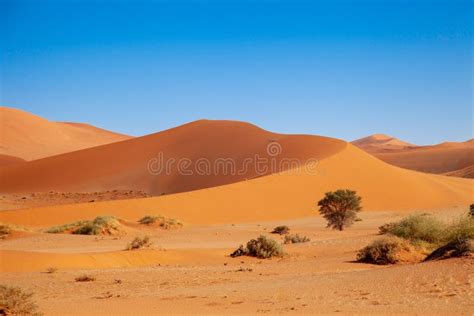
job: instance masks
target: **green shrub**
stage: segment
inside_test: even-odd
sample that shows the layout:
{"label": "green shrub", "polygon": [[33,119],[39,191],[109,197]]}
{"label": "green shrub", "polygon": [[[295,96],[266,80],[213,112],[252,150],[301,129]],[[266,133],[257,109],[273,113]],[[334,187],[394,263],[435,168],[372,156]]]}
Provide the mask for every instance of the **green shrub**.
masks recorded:
{"label": "green shrub", "polygon": [[62,233],[70,231],[74,234],[87,235],[112,234],[117,231],[119,227],[119,223],[117,219],[113,216],[97,216],[94,220],[90,221],[84,220],[58,226],[54,226],[50,228],[45,232],[50,233]]}
{"label": "green shrub", "polygon": [[305,236],[301,236],[298,234],[292,234],[294,235],[289,235],[285,236],[284,243],[285,244],[302,243],[311,241],[309,240],[311,239]]}
{"label": "green shrub", "polygon": [[376,264],[380,265],[393,264],[403,261],[405,256],[409,253],[414,252],[413,248],[410,243],[402,239],[395,237],[387,237],[380,239],[373,242],[359,251],[357,255],[357,261],[360,262]]}
{"label": "green shrub", "polygon": [[470,239],[474,239],[474,218],[469,216],[463,216],[447,228],[444,238],[444,242],[449,243],[461,242]]}
{"label": "green shrub", "polygon": [[338,191],[325,193],[325,197],[318,202],[319,210],[320,214],[328,221],[327,227],[342,231],[346,227],[351,226],[357,218],[357,212],[362,211],[361,202],[361,198],[356,193],[356,191],[346,190],[336,190]]}
{"label": "green shrub", "polygon": [[175,219],[165,217],[160,215],[156,216],[152,215],[146,215],[138,221],[140,224],[149,225],[157,225],[162,228],[164,229],[168,229],[175,228],[183,226],[183,224],[179,221]]}
{"label": "green shrub", "polygon": [[54,226],[46,230],[47,233],[63,233],[77,228],[89,222],[87,221],[79,221],[75,222],[62,225]]}
{"label": "green shrub", "polygon": [[382,234],[389,234],[415,242],[440,243],[444,238],[446,229],[446,225],[429,214],[418,214],[409,216],[397,222],[386,224],[378,228]]}
{"label": "green shrub", "polygon": [[126,249],[129,250],[134,250],[143,248],[150,247],[152,243],[149,237],[147,236],[143,236],[145,237],[136,237],[127,245]]}
{"label": "green shrub", "polygon": [[82,274],[84,275],[81,275],[75,278],[75,281],[78,282],[91,282],[96,280],[96,278],[94,276],[86,274]]}
{"label": "green shrub", "polygon": [[270,258],[274,256],[280,257],[284,255],[283,246],[276,241],[265,236],[261,235],[257,239],[253,239],[249,241],[245,247],[242,245],[235,251],[230,255],[231,257],[246,256],[250,256],[259,258],[263,259]]}
{"label": "green shrub", "polygon": [[282,225],[283,226],[279,226],[275,227],[271,233],[276,234],[284,235],[289,233],[290,229],[288,226]]}
{"label": "green shrub", "polygon": [[0,315],[41,315],[36,304],[32,299],[33,293],[25,292],[21,289],[17,287],[13,287],[4,285],[0,285]]}

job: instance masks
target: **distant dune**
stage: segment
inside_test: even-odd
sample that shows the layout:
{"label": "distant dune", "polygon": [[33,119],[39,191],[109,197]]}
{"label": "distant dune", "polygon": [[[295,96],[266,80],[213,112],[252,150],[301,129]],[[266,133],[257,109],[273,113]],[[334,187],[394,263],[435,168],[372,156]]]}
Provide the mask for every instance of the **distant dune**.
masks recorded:
{"label": "distant dune", "polygon": [[385,136],[381,139],[379,134],[371,136],[354,141],[352,143],[365,151],[386,162],[400,167],[423,172],[439,174],[444,174],[452,176],[472,178],[472,172],[462,170],[466,169],[469,170],[474,164],[474,140],[469,140],[465,142],[445,142],[437,145],[425,146],[418,146],[410,144],[389,136]]}
{"label": "distant dune", "polygon": [[40,117],[24,111],[17,109],[5,107],[0,107],[0,154],[21,158],[28,161],[82,149],[125,140],[132,137],[126,135],[115,133],[86,124],[76,123],[72,123],[52,122]]}
{"label": "distant dune", "polygon": [[[23,192],[43,192],[53,190],[67,192],[89,192],[122,189],[139,190],[155,195],[169,194],[212,187],[250,179],[288,169],[291,165],[280,163],[283,159],[290,158],[299,162],[311,159],[323,159],[343,150],[347,143],[343,141],[325,137],[298,135],[282,135],[269,132],[247,123],[232,121],[215,121],[201,120],[161,132],[120,142],[51,157],[0,170],[0,177],[5,180],[0,183],[0,192],[10,193]],[[194,172],[191,174],[178,172],[178,162],[183,159],[190,160],[190,164],[186,170]],[[263,166],[266,170],[257,171],[255,156],[270,162],[274,157],[275,165],[266,162]],[[173,163],[168,170],[164,169],[160,172],[157,168],[165,163]],[[198,164],[200,159],[208,162],[212,170],[207,170],[204,164]],[[267,152],[274,145],[276,153]],[[230,158],[233,163],[234,171],[228,163]],[[154,174],[150,174],[149,165],[153,168]],[[161,152],[163,164],[159,162]],[[155,160],[156,164],[149,164]]]}
{"label": "distant dune", "polygon": [[14,164],[25,162],[25,160],[21,158],[8,155],[0,154],[0,167],[9,166],[13,165]]}
{"label": "distant dune", "polygon": [[[339,140],[315,136],[293,136],[273,134],[246,123],[223,121],[199,121],[163,132],[126,141],[28,163],[24,166],[2,169],[0,176],[8,181],[1,183],[1,191],[32,190],[44,190],[49,188],[76,189],[95,189],[99,186],[139,186],[142,190],[146,188],[158,194],[164,190],[169,192],[203,188],[199,190],[142,199],[43,207],[34,209],[0,212],[0,222],[42,226],[64,223],[103,214],[110,214],[135,221],[145,214],[156,212],[188,222],[204,224],[242,222],[296,218],[315,215],[317,201],[328,191],[343,188],[355,189],[362,197],[365,211],[391,210],[412,212],[416,210],[435,210],[464,207],[472,202],[473,180],[427,174],[400,168],[384,163],[352,145]],[[293,169],[248,180],[215,176],[207,177],[193,177],[174,174],[168,177],[154,177],[145,172],[145,160],[162,150],[174,158],[189,155],[193,158],[203,155],[212,158],[221,155],[240,159],[242,154],[265,151],[266,144],[276,138],[282,145],[282,155],[297,156],[301,158],[315,157],[319,159],[315,173],[298,172]],[[236,183],[208,188],[228,181]]]}
{"label": "distant dune", "polygon": [[470,166],[454,171],[449,172],[445,173],[445,175],[450,176],[466,178],[474,179],[474,165],[470,165]]}

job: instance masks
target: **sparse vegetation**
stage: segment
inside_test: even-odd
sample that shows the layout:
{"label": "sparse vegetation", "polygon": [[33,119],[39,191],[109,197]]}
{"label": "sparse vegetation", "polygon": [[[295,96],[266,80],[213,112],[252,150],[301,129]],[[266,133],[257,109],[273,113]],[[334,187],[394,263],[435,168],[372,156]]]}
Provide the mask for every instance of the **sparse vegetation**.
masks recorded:
{"label": "sparse vegetation", "polygon": [[474,247],[472,239],[465,239],[451,242],[445,245],[438,248],[426,257],[424,261],[438,260],[451,258],[458,257],[470,256],[474,250]]}
{"label": "sparse vegetation", "polygon": [[84,275],[81,275],[75,278],[75,281],[78,282],[92,282],[96,280],[96,278],[94,276],[86,274],[82,274]]}
{"label": "sparse vegetation", "polygon": [[165,217],[160,215],[156,216],[152,215],[146,215],[138,221],[140,224],[147,225],[156,225],[164,229],[168,229],[181,227],[184,225],[178,220],[174,219]]}
{"label": "sparse vegetation", "polygon": [[284,235],[289,233],[290,229],[288,226],[282,225],[283,226],[279,226],[275,227],[271,233],[276,234]]}
{"label": "sparse vegetation", "polygon": [[469,216],[472,218],[474,218],[474,204],[471,204],[469,210]]}
{"label": "sparse vegetation", "polygon": [[428,214],[418,214],[409,216],[397,222],[386,224],[380,227],[379,230],[382,234],[390,234],[405,239],[409,240],[413,243],[417,243],[424,242],[432,244],[441,242],[445,238],[446,226],[445,224],[432,216]]}
{"label": "sparse vegetation", "polygon": [[133,250],[150,247],[152,243],[149,237],[147,236],[143,236],[145,237],[136,237],[127,245],[126,249],[129,250]]}
{"label": "sparse vegetation", "polygon": [[380,265],[393,264],[404,261],[415,253],[414,249],[411,244],[407,241],[397,237],[391,236],[376,240],[370,244],[359,251],[357,255],[357,261],[367,263],[377,264]]}
{"label": "sparse vegetation", "polygon": [[283,246],[276,241],[265,236],[261,235],[257,239],[253,239],[249,241],[245,247],[242,245],[235,251],[229,256],[233,257],[244,256],[249,256],[256,257],[262,259],[270,258],[275,256],[280,257],[284,255]]}
{"label": "sparse vegetation", "polygon": [[79,221],[75,222],[51,227],[45,231],[48,233],[63,233],[69,231],[70,231],[86,224],[89,221]]}
{"label": "sparse vegetation", "polygon": [[451,225],[447,227],[444,238],[444,241],[448,243],[453,243],[460,242],[471,239],[474,239],[474,218],[467,216],[463,216],[457,220]]}
{"label": "sparse vegetation", "polygon": [[0,315],[41,315],[36,304],[32,299],[33,293],[23,291],[20,287],[13,287],[4,285],[0,285]]}
{"label": "sparse vegetation", "polygon": [[309,240],[311,239],[305,236],[301,236],[298,234],[291,234],[293,235],[289,235],[285,236],[284,243],[284,244],[303,243],[311,241]]}
{"label": "sparse vegetation", "polygon": [[328,221],[327,227],[342,231],[343,229],[352,225],[357,218],[357,212],[362,211],[361,202],[361,198],[356,193],[356,191],[348,190],[338,190],[334,192],[327,192],[324,198],[318,202],[319,210],[320,214]]}
{"label": "sparse vegetation", "polygon": [[54,267],[48,267],[46,271],[46,273],[51,274],[56,273],[58,270],[58,268]]}
{"label": "sparse vegetation", "polygon": [[50,228],[45,232],[50,233],[60,233],[71,232],[72,234],[89,235],[98,235],[100,234],[109,235],[113,234],[118,231],[119,224],[117,219],[113,216],[97,216],[94,220],[90,221],[84,220],[58,226],[54,226]]}
{"label": "sparse vegetation", "polygon": [[[424,248],[429,250],[425,261],[430,260],[436,260],[470,255],[473,251],[474,227],[474,218],[468,215],[460,218],[452,224],[448,225],[428,214],[420,214],[407,217],[397,222],[390,223],[383,225],[379,228],[380,233],[402,238],[409,242],[419,250]],[[366,253],[370,245],[364,248]],[[363,249],[359,254],[364,253]]]}
{"label": "sparse vegetation", "polygon": [[3,238],[7,236],[12,233],[12,230],[10,226],[9,225],[5,225],[4,224],[0,225],[0,238]]}

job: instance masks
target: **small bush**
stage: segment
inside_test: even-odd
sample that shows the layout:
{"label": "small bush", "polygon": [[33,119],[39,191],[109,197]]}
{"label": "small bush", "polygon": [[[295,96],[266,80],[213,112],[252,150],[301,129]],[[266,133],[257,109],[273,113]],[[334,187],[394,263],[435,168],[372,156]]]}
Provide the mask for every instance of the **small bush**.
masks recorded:
{"label": "small bush", "polygon": [[382,234],[389,234],[415,242],[423,241],[429,243],[437,243],[443,240],[446,229],[446,225],[432,216],[427,214],[420,214],[418,215],[412,215],[397,222],[386,224],[380,227],[379,230]]}
{"label": "small bush", "polygon": [[76,229],[81,226],[85,225],[88,221],[78,221],[71,223],[62,225],[54,226],[46,230],[47,233],[63,233],[71,230]]}
{"label": "small bush", "polygon": [[114,233],[118,230],[119,224],[117,219],[113,216],[97,216],[94,220],[90,221],[84,220],[58,226],[54,226],[50,228],[45,232],[50,233],[60,233],[71,232],[72,234],[89,235],[107,234],[109,235]]}
{"label": "small bush", "polygon": [[275,227],[271,233],[276,234],[284,235],[289,233],[290,229],[288,226],[282,225],[283,226],[279,226]]}
{"label": "small bush", "polygon": [[46,273],[51,274],[56,273],[58,270],[58,268],[54,267],[48,267],[46,271]]}
{"label": "small bush", "polygon": [[92,282],[96,280],[97,279],[93,276],[86,274],[82,274],[84,275],[81,275],[75,278],[75,281],[78,282]]}
{"label": "small bush", "polygon": [[179,221],[175,219],[165,217],[160,215],[156,216],[152,215],[146,215],[138,221],[140,224],[147,225],[157,225],[162,228],[164,229],[168,229],[175,228],[183,226],[183,224]]}
{"label": "small bush", "polygon": [[4,285],[0,285],[0,315],[41,315],[36,304],[32,299],[33,293],[25,292],[21,289],[17,287],[12,287]]}
{"label": "small bush", "polygon": [[360,262],[376,264],[380,265],[393,264],[406,260],[406,255],[414,251],[410,243],[402,239],[395,237],[386,237],[381,239],[380,239],[373,242],[359,251],[357,255],[357,261]]}
{"label": "small bush", "polygon": [[469,210],[469,216],[473,218],[474,218],[474,204],[471,204]]}
{"label": "small bush", "polygon": [[357,219],[357,212],[362,211],[361,198],[357,195],[356,191],[348,190],[336,190],[338,191],[325,193],[325,197],[318,202],[319,210],[320,214],[328,221],[327,227],[342,231],[346,227],[351,226]]}
{"label": "small bush", "polygon": [[129,250],[134,250],[143,248],[150,247],[152,243],[149,237],[147,236],[143,236],[145,237],[136,237],[127,245],[126,249]]}
{"label": "small bush", "polygon": [[311,239],[305,236],[300,236],[299,234],[295,234],[293,235],[289,235],[285,236],[284,243],[285,244],[302,243],[311,241],[309,240]]}
{"label": "small bush", "polygon": [[0,225],[0,238],[6,237],[7,236],[12,233],[12,230],[10,226],[8,225]]}
{"label": "small bush", "polygon": [[270,258],[274,256],[280,257],[284,255],[283,246],[276,241],[267,237],[262,235],[255,239],[250,240],[245,247],[242,245],[235,251],[229,256],[233,257],[244,256],[249,256],[256,257],[262,259]]}

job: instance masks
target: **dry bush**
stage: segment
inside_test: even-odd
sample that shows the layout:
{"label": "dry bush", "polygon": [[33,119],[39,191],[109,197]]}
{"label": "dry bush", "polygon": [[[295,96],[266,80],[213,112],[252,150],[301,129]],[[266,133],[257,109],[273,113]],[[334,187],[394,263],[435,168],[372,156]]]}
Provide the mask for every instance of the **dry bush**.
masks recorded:
{"label": "dry bush", "polygon": [[289,233],[290,229],[288,226],[282,225],[283,226],[279,226],[275,227],[271,233],[276,234],[284,235]]}
{"label": "dry bush", "polygon": [[21,288],[8,286],[4,285],[0,285],[0,315],[41,315],[36,304],[32,299],[33,293],[28,292],[24,292]]}
{"label": "dry bush", "polygon": [[138,221],[140,224],[147,225],[157,225],[161,228],[165,229],[178,228],[183,226],[183,224],[178,220],[170,218],[166,218],[166,217],[160,215],[156,216],[152,215],[146,215]]}
{"label": "dry bush", "polygon": [[84,274],[82,275],[81,275],[75,278],[75,281],[78,282],[91,282],[96,280],[96,277],[92,276],[93,275]]}
{"label": "dry bush", "polygon": [[7,236],[12,233],[12,230],[10,226],[9,225],[5,225],[4,224],[0,225],[0,238],[3,238]]}
{"label": "dry bush", "polygon": [[147,236],[143,236],[145,237],[136,237],[127,245],[126,249],[129,250],[133,250],[150,247],[152,243],[149,237]]}
{"label": "dry bush", "polygon": [[376,264],[380,265],[393,264],[401,262],[415,261],[414,259],[418,256],[412,245],[407,240],[392,236],[376,240],[359,251],[357,255],[357,261],[360,262]]}
{"label": "dry bush", "polygon": [[301,236],[298,234],[291,234],[293,235],[289,235],[285,236],[284,243],[284,244],[303,243],[311,241],[309,240],[311,239],[306,236]]}
{"label": "dry bush", "polygon": [[51,274],[56,273],[58,270],[58,268],[54,267],[49,267],[46,269],[46,273]]}
{"label": "dry bush", "polygon": [[280,257],[284,255],[283,246],[274,240],[262,235],[255,239],[250,240],[245,247],[242,245],[235,251],[230,255],[231,257],[246,256],[250,256],[259,258],[264,259],[274,257]]}

